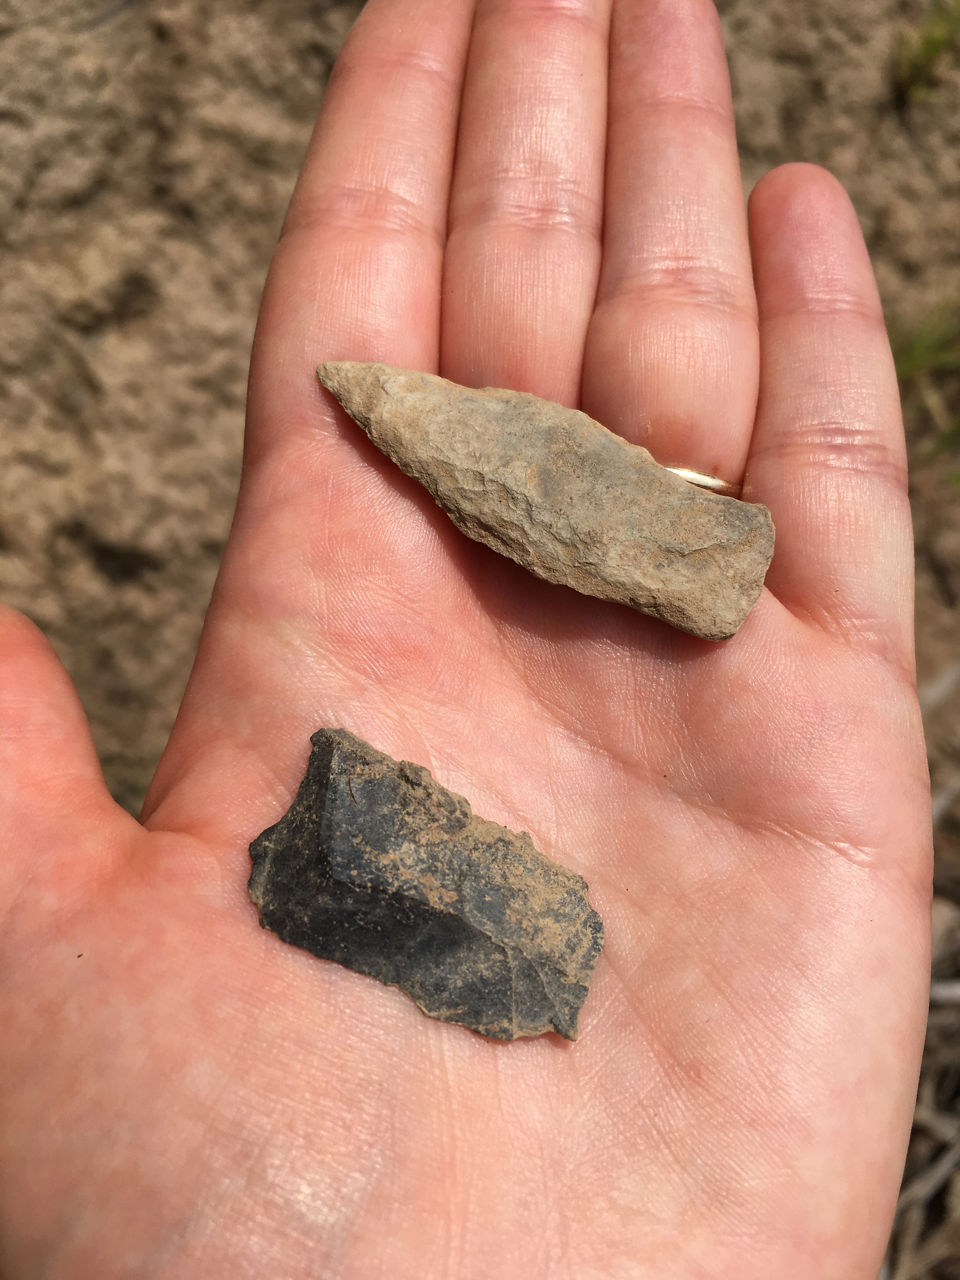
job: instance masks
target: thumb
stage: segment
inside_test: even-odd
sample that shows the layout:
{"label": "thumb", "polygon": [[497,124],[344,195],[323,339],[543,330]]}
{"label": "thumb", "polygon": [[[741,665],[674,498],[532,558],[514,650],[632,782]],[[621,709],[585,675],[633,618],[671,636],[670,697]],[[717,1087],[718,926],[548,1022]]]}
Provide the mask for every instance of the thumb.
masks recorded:
{"label": "thumb", "polygon": [[106,835],[124,823],[137,825],[110,797],[100,767],[87,720],[71,680],[47,640],[33,623],[14,610],[0,604],[0,892],[35,874],[83,862],[85,875],[92,871],[91,860],[105,859],[112,841]]}

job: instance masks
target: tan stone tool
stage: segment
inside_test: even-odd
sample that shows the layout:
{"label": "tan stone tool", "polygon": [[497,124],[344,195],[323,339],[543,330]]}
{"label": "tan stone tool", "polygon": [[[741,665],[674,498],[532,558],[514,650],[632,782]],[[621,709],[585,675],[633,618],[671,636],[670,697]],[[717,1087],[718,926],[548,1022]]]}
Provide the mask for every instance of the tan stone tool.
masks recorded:
{"label": "tan stone tool", "polygon": [[629,443],[579,411],[523,393],[493,388],[469,389],[432,375],[374,363],[330,362],[318,366],[318,378],[375,444],[406,473],[423,485],[462,533],[509,557],[541,578],[592,596],[622,603],[707,640],[721,640],[735,634],[758,598],[773,551],[774,527],[768,509],[702,489],[657,463],[645,449]]}

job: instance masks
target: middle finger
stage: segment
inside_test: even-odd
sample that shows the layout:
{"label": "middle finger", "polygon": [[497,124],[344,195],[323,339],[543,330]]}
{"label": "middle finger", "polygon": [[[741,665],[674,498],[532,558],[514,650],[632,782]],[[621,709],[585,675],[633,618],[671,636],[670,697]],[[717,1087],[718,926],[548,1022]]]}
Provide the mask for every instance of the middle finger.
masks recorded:
{"label": "middle finger", "polygon": [[441,373],[466,385],[499,384],[575,405],[578,401],[584,340],[595,296],[599,266],[604,157],[609,0],[478,0],[461,111],[444,274]]}

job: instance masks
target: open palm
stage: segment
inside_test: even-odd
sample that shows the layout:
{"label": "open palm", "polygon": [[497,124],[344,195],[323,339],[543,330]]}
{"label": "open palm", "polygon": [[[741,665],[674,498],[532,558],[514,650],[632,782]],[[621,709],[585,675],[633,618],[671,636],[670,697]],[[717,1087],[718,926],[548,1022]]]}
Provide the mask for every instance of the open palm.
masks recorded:
{"label": "open palm", "polygon": [[[686,1277],[871,1280],[879,1264],[904,1151],[923,1024],[928,884],[925,763],[913,691],[909,519],[895,382],[866,253],[848,200],[823,171],[794,165],[767,176],[744,215],[722,41],[708,0],[370,0],[338,65],[270,276],[254,355],[245,469],[237,516],[186,699],[139,824],[109,801],[69,682],[34,628],[10,611],[0,614],[0,752],[3,903],[0,1063],[0,1269],[5,1277],[535,1278]],[[289,947],[259,928],[245,889],[249,841],[288,807],[317,726],[343,725],[392,755],[423,763],[485,816],[531,832],[538,847],[587,877],[608,937],[574,1045],[552,1037],[503,1045],[427,1019],[400,993]],[[767,588],[738,637],[717,646],[546,583],[461,537],[426,496],[379,455],[315,384],[316,362],[372,358],[576,404],[666,462],[720,475],[772,509],[779,541]]]}

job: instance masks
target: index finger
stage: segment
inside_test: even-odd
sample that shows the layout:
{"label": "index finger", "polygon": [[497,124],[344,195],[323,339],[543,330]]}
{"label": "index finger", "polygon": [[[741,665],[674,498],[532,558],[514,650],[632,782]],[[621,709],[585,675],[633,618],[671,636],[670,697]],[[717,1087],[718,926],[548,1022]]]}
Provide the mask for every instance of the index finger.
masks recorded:
{"label": "index finger", "polygon": [[440,290],[448,202],[463,73],[473,14],[473,0],[370,0],[355,24],[334,69],[266,285],[253,357],[247,435],[248,456],[271,438],[277,422],[290,429],[282,409],[308,386],[310,401],[316,401],[313,367],[323,359],[383,360],[401,366],[435,370],[438,362]]}
{"label": "index finger", "polygon": [[317,633],[341,628],[358,648],[389,644],[389,634],[369,609],[364,634],[351,603],[362,572],[388,584],[417,569],[425,534],[410,527],[415,515],[358,455],[354,436],[341,434],[315,379],[315,366],[324,359],[380,360],[423,369],[436,368],[446,217],[462,80],[474,0],[371,0],[355,25],[334,73],[266,285],[252,358],[242,481],[235,519],[186,695],[145,805],[152,826],[243,836],[255,823],[260,796],[295,774],[301,744],[316,727],[318,711],[338,677],[333,663],[316,661]]}

